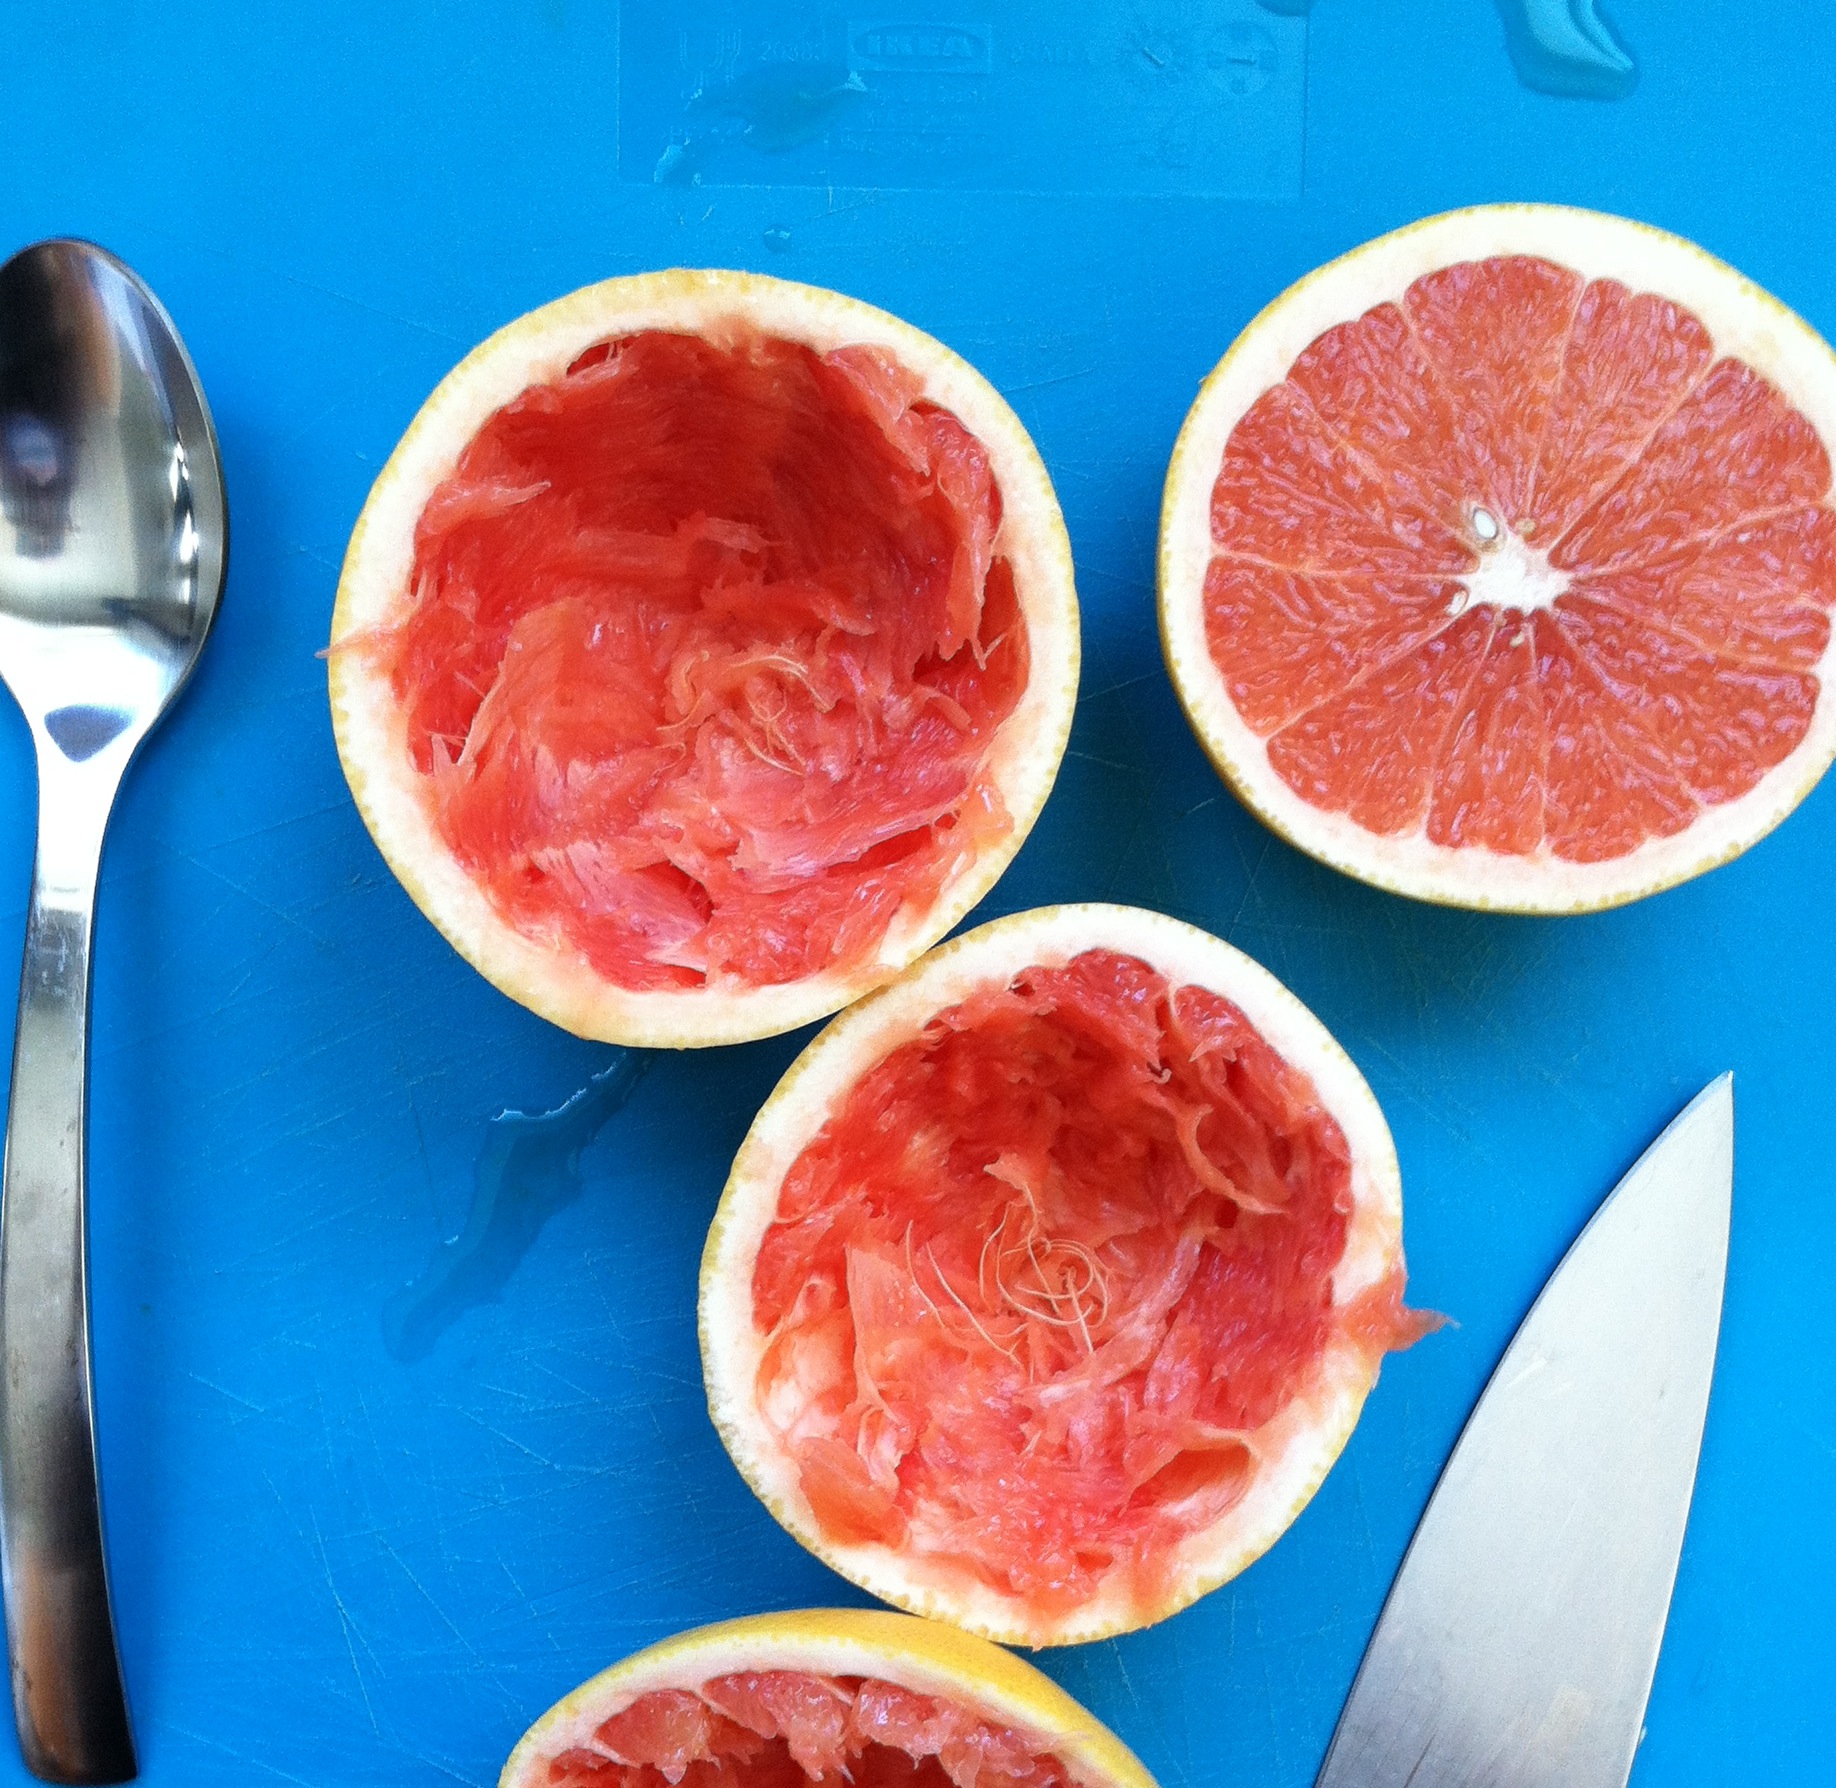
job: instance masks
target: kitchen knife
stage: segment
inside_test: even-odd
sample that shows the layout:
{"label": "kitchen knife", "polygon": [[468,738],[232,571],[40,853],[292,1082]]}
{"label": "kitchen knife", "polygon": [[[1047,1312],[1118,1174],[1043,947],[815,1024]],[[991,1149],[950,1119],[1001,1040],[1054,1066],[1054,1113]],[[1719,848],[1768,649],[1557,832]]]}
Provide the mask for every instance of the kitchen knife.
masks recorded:
{"label": "kitchen knife", "polygon": [[1733,1145],[1732,1076],[1724,1075],[1699,1094],[1636,1163],[1596,1213],[1550,1279],[1495,1370],[1442,1475],[1386,1602],[1317,1781],[1322,1788],[1625,1788],[1663,1635],[1692,1491],[1715,1358],[1729,1230]]}

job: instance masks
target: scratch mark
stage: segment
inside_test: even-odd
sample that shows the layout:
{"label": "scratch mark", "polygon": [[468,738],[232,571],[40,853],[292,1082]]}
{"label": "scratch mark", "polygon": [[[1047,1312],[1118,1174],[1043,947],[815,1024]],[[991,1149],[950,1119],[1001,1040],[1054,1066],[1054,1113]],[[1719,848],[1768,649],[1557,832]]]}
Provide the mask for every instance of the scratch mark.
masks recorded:
{"label": "scratch mark", "polygon": [[164,846],[181,860],[249,901],[258,908],[299,931],[322,948],[329,948],[329,941],[281,907],[269,901],[203,861],[199,856],[168,843]]}
{"label": "scratch mark", "polygon": [[193,1743],[221,1753],[243,1766],[256,1768],[282,1781],[299,1785],[299,1788],[318,1788],[317,1784],[283,1769],[250,1752],[244,1751],[209,1735],[193,1731],[170,1720],[156,1719],[155,1724]]}
{"label": "scratch mark", "polygon": [[[417,320],[369,303],[337,290],[285,272],[279,272],[275,275],[287,283],[347,305],[365,313],[429,336],[444,343],[464,345],[461,339]],[[233,258],[225,254],[224,258],[233,262]]]}
{"label": "scratch mark", "polygon": [[1158,672],[1145,672],[1136,674],[1082,694],[1079,699],[1079,707],[1122,692],[1154,679]]}
{"label": "scratch mark", "polygon": [[1094,366],[1039,379],[1007,388],[1007,395],[1011,396],[1042,389],[1091,376],[1097,370]]}
{"label": "scratch mark", "polygon": [[400,1570],[414,1589],[468,1654],[483,1668],[508,1702],[510,1698],[507,1688],[489,1662],[431,1594],[414,1571],[408,1565],[385,1536],[380,1531],[373,1536],[381,1548]]}
{"label": "scratch mark", "polygon": [[1516,1388],[1546,1369],[1549,1363],[1547,1356],[1539,1353],[1523,1366],[1502,1388],[1508,1391]]}
{"label": "scratch mark", "polygon": [[294,553],[327,570],[337,571],[341,568],[336,561],[310,548],[302,543],[287,541],[281,543]]}
{"label": "scratch mark", "polygon": [[1102,898],[1106,900],[1113,899],[1117,888],[1128,868],[1145,821],[1147,807],[1145,803],[1138,805],[1135,818],[1105,886]]}
{"label": "scratch mark", "polygon": [[1126,775],[1138,777],[1142,774],[1142,766],[1100,756],[1090,752],[1077,749],[1068,749],[1065,753],[1066,758],[1088,763]]}
{"label": "scratch mark", "polygon": [[1262,1678],[1269,1724],[1270,1746],[1278,1777],[1285,1777],[1286,1771],[1282,1761],[1281,1724],[1277,1716],[1276,1701],[1269,1664],[1269,1650],[1262,1633],[1259,1604],[1251,1604],[1256,1640],[1257,1660]]}
{"label": "scratch mark", "polygon": [[1256,884],[1273,844],[1272,836],[1265,836],[1262,847],[1253,866],[1237,910],[1222,934],[1227,941],[1234,941],[1235,933],[1244,916],[1256,888]]}
{"label": "scratch mark", "polygon": [[1118,1673],[1134,1707],[1139,1711],[1142,1706],[1139,1694],[1127,1668],[1125,1659],[1121,1647],[1111,1640],[1111,1649]]}
{"label": "scratch mark", "polygon": [[186,1375],[197,1383],[258,1416],[263,1416],[268,1413],[263,1407],[237,1394],[194,1371],[187,1371]]}
{"label": "scratch mark", "polygon": [[1836,1458],[1836,1446],[1815,1431],[1806,1423],[1800,1421],[1795,1424],[1799,1431],[1817,1447],[1819,1451],[1832,1458]]}
{"label": "scratch mark", "polygon": [[354,1623],[336,1586],[315,1510],[312,1515],[313,1537],[326,1584],[338,1613],[345,1643],[355,1678],[375,1735],[380,1739],[382,1735],[381,1727],[359,1663],[353,1638]]}

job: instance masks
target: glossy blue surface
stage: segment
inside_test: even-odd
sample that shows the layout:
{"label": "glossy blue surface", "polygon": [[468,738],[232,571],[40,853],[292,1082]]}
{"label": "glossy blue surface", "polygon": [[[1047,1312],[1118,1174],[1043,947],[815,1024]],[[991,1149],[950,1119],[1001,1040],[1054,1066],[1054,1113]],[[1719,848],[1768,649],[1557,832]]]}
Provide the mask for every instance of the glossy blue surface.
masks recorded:
{"label": "glossy blue surface", "polygon": [[[589,279],[671,263],[741,264],[838,287],[907,315],[974,359],[1019,407],[1059,484],[1087,617],[1084,690],[1069,760],[1038,831],[982,913],[1098,896],[1157,905],[1228,936],[1287,979],[1348,1045],[1390,1114],[1404,1167],[1415,1295],[1460,1323],[1390,1364],[1343,1461],[1286,1540],[1239,1581],[1156,1630],[1044,1661],[1130,1740],[1167,1788],[1309,1784],[1393,1569],[1460,1422],[1534,1290],[1615,1176],[1702,1083],[1732,1066],[1740,1105],[1736,1210],[1721,1367],[1676,1602],[1635,1780],[1643,1788],[1828,1779],[1830,1663],[1836,1647],[1836,1356],[1827,1343],[1836,1222],[1830,916],[1836,783],[1744,859],[1686,888],[1601,917],[1545,922],[1442,912],[1361,888],[1276,843],[1225,794],[1185,729],[1154,643],[1151,565],[1163,464],[1196,384],[1255,309],[1310,266],[1386,228],[1460,202],[1523,196],[1613,208],[1695,236],[1836,334],[1836,14],[1823,7],[1614,0],[1611,26],[1638,66],[1623,100],[1552,98],[1522,85],[1489,0],[1287,0],[1261,8],[1150,0],[1055,28],[1082,67],[1091,138],[1016,193],[1037,136],[1072,143],[1071,88],[1003,79],[1003,6],[911,9],[992,30],[987,69],[917,83],[909,138],[854,142],[842,171],[797,172],[826,149],[723,138],[702,183],[650,177],[679,133],[685,63],[621,79],[617,11],[575,0],[161,8],[0,0],[0,253],[52,232],[92,235],[132,261],[176,315],[216,406],[236,523],[229,592],[198,680],[128,782],[103,883],[94,1062],[94,1295],[105,1486],[122,1634],[149,1784],[486,1785],[526,1721],[587,1673],[667,1631],[736,1612],[856,1597],[779,1531],[734,1474],[703,1413],[692,1309],[699,1246],[732,1149],[799,1039],[655,1061],[594,1139],[538,1147],[533,1206],[498,1219],[490,1258],[415,1327],[401,1313],[448,1271],[503,1110],[554,1111],[614,1061],[506,1002],[456,959],[389,878],[350,806],[331,746],[319,649],[345,538],[376,469],[437,377],[492,327]],[[1280,178],[1250,201],[1241,168],[1120,161],[1111,134],[1141,107],[1229,157],[1232,49],[1207,62],[1220,19],[1304,57],[1299,110],[1263,144]],[[34,803],[23,727],[0,719],[0,966],[17,960]],[[947,79],[980,81],[978,163]],[[24,1779],[0,1735],[0,1783]]]}

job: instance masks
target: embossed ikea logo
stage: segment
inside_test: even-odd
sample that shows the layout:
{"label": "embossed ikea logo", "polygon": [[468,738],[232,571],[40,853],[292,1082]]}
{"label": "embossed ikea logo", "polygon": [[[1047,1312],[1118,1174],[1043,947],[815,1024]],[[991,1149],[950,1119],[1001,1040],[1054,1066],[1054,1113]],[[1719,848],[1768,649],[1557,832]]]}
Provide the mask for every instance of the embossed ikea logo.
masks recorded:
{"label": "embossed ikea logo", "polygon": [[991,27],[984,25],[927,23],[873,20],[848,25],[849,59],[851,70],[876,72],[985,74],[992,71]]}

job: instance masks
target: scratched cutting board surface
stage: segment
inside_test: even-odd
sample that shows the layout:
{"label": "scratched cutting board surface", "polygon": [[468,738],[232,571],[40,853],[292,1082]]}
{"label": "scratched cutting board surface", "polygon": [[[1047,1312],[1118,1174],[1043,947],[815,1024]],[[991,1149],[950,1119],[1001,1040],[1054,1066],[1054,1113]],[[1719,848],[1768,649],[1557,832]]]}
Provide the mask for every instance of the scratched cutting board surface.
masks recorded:
{"label": "scratched cutting board surface", "polygon": [[[1836,15],[1827,8],[1614,0],[1610,26],[1581,0],[1103,0],[1101,5],[706,6],[544,0],[172,9],[0,0],[0,254],[54,232],[96,237],[145,274],[184,330],[220,423],[235,526],[230,585],[198,679],[128,781],[103,878],[94,1053],[93,1290],[105,1494],[125,1664],[149,1784],[488,1784],[525,1722],[585,1675],[666,1632],[743,1611],[860,1599],[780,1532],[733,1472],[704,1415],[692,1312],[698,1252],[732,1149],[802,1037],[644,1062],[564,1036],[497,995],[454,956],[389,878],[345,796],[317,663],[344,541],[373,475],[429,388],[471,344],[517,313],[597,277],[673,263],[747,266],[837,287],[906,315],[973,359],[1017,405],[1058,483],[1076,552],[1087,642],[1078,724],[1051,805],[981,916],[1060,899],[1107,897],[1157,906],[1227,936],[1289,982],[1345,1043],[1382,1100],[1400,1146],[1414,1296],[1458,1323],[1390,1363],[1343,1460],[1286,1539],[1242,1578],[1156,1630],[1043,1659],[1174,1788],[1310,1783],[1393,1570],[1464,1415],[1543,1277],[1622,1168],[1706,1079],[1736,1070],[1740,1154],[1726,1319],[1699,1489],[1635,1782],[1646,1788],[1821,1777],[1836,1619],[1836,1368],[1827,1329],[1836,1215],[1830,899],[1836,781],[1744,859],[1686,888],[1601,916],[1544,922],[1436,910],[1362,888],[1277,843],[1224,792],[1189,735],[1160,666],[1151,601],[1162,468],[1196,384],[1252,313],[1304,270],[1382,230],[1460,202],[1539,197],[1622,211],[1694,236],[1836,334]],[[34,804],[26,735],[10,709],[0,724],[0,966],[17,960]],[[0,1735],[0,1781],[26,1780]]]}

